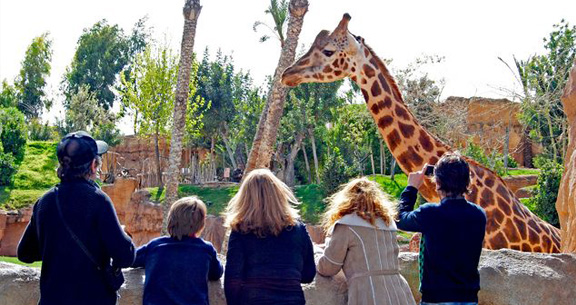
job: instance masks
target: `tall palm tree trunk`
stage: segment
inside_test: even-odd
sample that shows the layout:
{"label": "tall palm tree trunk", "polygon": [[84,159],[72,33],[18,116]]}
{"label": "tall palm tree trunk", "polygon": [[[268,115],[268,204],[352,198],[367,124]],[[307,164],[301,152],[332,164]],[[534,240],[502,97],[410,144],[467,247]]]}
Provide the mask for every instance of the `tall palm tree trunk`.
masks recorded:
{"label": "tall palm tree trunk", "polygon": [[294,61],[298,38],[302,28],[304,16],[308,10],[308,0],[291,0],[289,7],[290,17],[287,32],[287,37],[283,45],[278,65],[274,75],[274,79],[272,87],[268,96],[266,105],[260,118],[257,130],[247,164],[245,174],[256,168],[265,167],[269,167],[273,149],[275,143],[277,138],[277,132],[282,114],[288,88],[281,83],[281,76],[285,69]]}
{"label": "tall palm tree trunk", "polygon": [[174,106],[174,121],[170,148],[169,163],[166,185],[166,195],[163,210],[163,233],[166,233],[167,221],[168,212],[172,204],[178,197],[178,192],[179,176],[181,163],[182,143],[185,126],[187,102],[188,98],[193,55],[193,50],[197,21],[201,11],[200,0],[186,0],[183,11],[185,21],[184,25],[182,41],[175,101]]}

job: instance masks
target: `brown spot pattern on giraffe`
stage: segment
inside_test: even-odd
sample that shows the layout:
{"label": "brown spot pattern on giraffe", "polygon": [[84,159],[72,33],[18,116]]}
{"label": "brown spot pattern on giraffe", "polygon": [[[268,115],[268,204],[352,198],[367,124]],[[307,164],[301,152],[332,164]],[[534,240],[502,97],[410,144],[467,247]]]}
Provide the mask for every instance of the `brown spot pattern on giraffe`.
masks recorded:
{"label": "brown spot pattern on giraffe", "polygon": [[378,76],[378,78],[382,86],[383,90],[389,94],[391,93],[390,88],[385,78],[382,74],[383,73],[379,73]]}
{"label": "brown spot pattern on giraffe", "polygon": [[332,66],[336,68],[340,67],[339,66],[338,59],[336,59],[332,62]]}
{"label": "brown spot pattern on giraffe", "polygon": [[423,161],[422,157],[417,154],[414,150],[414,148],[410,146],[405,152],[401,153],[398,157],[398,161],[400,164],[404,164],[407,168],[407,170],[412,171],[420,165],[421,165]]}
{"label": "brown spot pattern on giraffe", "polygon": [[514,243],[520,241],[520,237],[511,219],[506,219],[502,226],[502,230],[504,231],[506,236],[507,236],[509,241]]}
{"label": "brown spot pattern on giraffe", "polygon": [[340,76],[342,73],[342,71],[340,70],[335,70],[334,73],[335,76]]}
{"label": "brown spot pattern on giraffe", "polygon": [[485,180],[484,181],[484,182],[486,186],[491,188],[494,184],[494,180],[493,177],[487,176]]}
{"label": "brown spot pattern on giraffe", "polygon": [[491,244],[496,247],[502,247],[508,244],[508,242],[502,232],[498,232],[491,240]]}
{"label": "brown spot pattern on giraffe", "polygon": [[[424,150],[428,151],[426,152],[431,152],[434,148],[434,146],[430,139],[430,137],[424,130],[420,130],[419,141],[421,144]],[[436,162],[432,163],[435,164]]]}
{"label": "brown spot pattern on giraffe", "polygon": [[363,70],[366,76],[370,78],[373,78],[375,75],[375,70],[373,68],[366,64],[363,65]]}
{"label": "brown spot pattern on giraffe", "polygon": [[378,102],[378,106],[379,110],[381,110],[385,108],[385,104],[383,100],[382,100]]}
{"label": "brown spot pattern on giraffe", "polygon": [[509,201],[510,199],[509,193],[507,189],[501,184],[500,183],[496,189],[496,191],[505,201]]}
{"label": "brown spot pattern on giraffe", "polygon": [[371,92],[373,97],[376,97],[380,95],[381,93],[381,89],[379,84],[377,83],[379,82],[374,81],[371,88]]}
{"label": "brown spot pattern on giraffe", "polygon": [[398,122],[399,127],[400,131],[405,138],[409,138],[413,136],[415,129],[415,127],[411,125],[402,123],[403,122]]}
{"label": "brown spot pattern on giraffe", "polygon": [[497,209],[493,209],[491,212],[491,218],[493,218],[496,222],[498,224],[502,224],[504,219],[505,219],[505,215],[499,210]]}
{"label": "brown spot pattern on giraffe", "polygon": [[491,205],[494,204],[494,198],[492,192],[488,189],[484,189],[481,194],[480,203],[481,206],[486,207]]}
{"label": "brown spot pattern on giraffe", "polygon": [[437,156],[440,158],[447,152],[443,150],[438,150],[437,152]]}
{"label": "brown spot pattern on giraffe", "polygon": [[515,224],[517,229],[520,234],[522,240],[526,240],[527,238],[526,226],[524,222],[519,218],[518,217],[514,217],[513,220]]}
{"label": "brown spot pattern on giraffe", "polygon": [[384,107],[389,108],[392,106],[392,101],[390,97],[391,96],[387,96],[384,98],[383,105]]}
{"label": "brown spot pattern on giraffe", "polygon": [[307,58],[305,59],[300,62],[299,63],[300,66],[308,65],[310,61],[309,58]]}
{"label": "brown spot pattern on giraffe", "polygon": [[406,120],[410,120],[408,119],[410,118],[406,109],[399,105],[396,105],[395,110],[396,114],[400,117]]}
{"label": "brown spot pattern on giraffe", "polygon": [[366,102],[368,102],[369,98],[368,92],[366,90],[362,89],[361,90],[361,91],[363,95]]}
{"label": "brown spot pattern on giraffe", "polygon": [[505,215],[511,215],[511,209],[508,203],[503,199],[498,196],[496,196],[498,206],[502,211]]}
{"label": "brown spot pattern on giraffe", "polygon": [[364,51],[364,55],[367,57],[371,56],[370,55],[369,51],[367,51],[369,50],[365,48]]}
{"label": "brown spot pattern on giraffe", "polygon": [[378,114],[380,110],[378,104],[374,103],[370,108],[370,111],[375,115],[377,115]]}
{"label": "brown spot pattern on giraffe", "polygon": [[401,142],[401,138],[397,130],[392,130],[386,137],[388,141],[389,147],[391,152],[394,152],[395,150]]}
{"label": "brown spot pattern on giraffe", "polygon": [[332,66],[325,66],[325,68],[323,70],[324,73],[330,73],[334,70],[330,67]]}
{"label": "brown spot pattern on giraffe", "polygon": [[525,252],[530,252],[532,250],[530,245],[526,243],[523,243],[522,246],[521,250]]}
{"label": "brown spot pattern on giraffe", "polygon": [[470,202],[477,203],[478,188],[474,185],[472,185],[470,191],[470,192],[467,197]]}

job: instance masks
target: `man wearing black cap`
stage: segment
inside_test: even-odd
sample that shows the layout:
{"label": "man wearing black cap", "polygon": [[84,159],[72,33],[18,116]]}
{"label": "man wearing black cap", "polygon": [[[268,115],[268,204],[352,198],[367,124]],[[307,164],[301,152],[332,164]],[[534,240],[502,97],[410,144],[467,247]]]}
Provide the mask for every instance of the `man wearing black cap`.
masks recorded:
{"label": "man wearing black cap", "polygon": [[101,163],[101,155],[107,152],[108,146],[105,142],[94,140],[87,132],[79,131],[65,136],[56,148],[59,165],[57,173],[61,183],[42,196],[34,206],[32,218],[18,246],[18,259],[27,263],[42,261],[40,284],[41,295],[39,305],[58,304],[92,304],[97,305],[117,304],[117,293],[113,287],[119,278],[110,279],[110,264],[115,268],[129,267],[133,262],[135,255],[134,245],[121,228],[110,198],[103,192],[93,180]]}

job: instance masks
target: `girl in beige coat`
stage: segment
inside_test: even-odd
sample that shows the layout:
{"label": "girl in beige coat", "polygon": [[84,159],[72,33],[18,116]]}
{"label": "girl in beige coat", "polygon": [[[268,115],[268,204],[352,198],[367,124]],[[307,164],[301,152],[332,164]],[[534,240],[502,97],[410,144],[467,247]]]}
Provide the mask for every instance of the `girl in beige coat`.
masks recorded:
{"label": "girl in beige coat", "polygon": [[323,218],[323,227],[330,237],[327,241],[324,255],[320,258],[317,269],[319,274],[325,276],[332,276],[343,270],[348,282],[348,305],[378,305],[382,304],[397,305],[415,305],[414,298],[406,281],[399,272],[398,254],[399,250],[396,238],[396,226],[394,220],[396,213],[395,206],[379,188],[379,185],[365,178],[359,178],[348,183],[338,192],[329,198],[329,207]]}

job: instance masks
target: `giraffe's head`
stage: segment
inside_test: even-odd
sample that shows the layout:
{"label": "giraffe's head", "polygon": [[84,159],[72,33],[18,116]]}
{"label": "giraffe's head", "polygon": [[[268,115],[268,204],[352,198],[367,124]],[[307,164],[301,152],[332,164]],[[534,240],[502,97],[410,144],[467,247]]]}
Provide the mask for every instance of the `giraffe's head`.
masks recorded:
{"label": "giraffe's head", "polygon": [[358,72],[357,62],[359,56],[365,56],[359,51],[362,47],[361,42],[362,38],[352,35],[348,30],[348,23],[351,18],[349,14],[344,14],[342,19],[334,31],[331,33],[325,30],[321,31],[317,36],[309,51],[298,60],[291,66],[285,70],[282,76],[282,83],[288,86],[296,86],[302,83],[317,82],[333,82],[340,79],[351,76]]}

